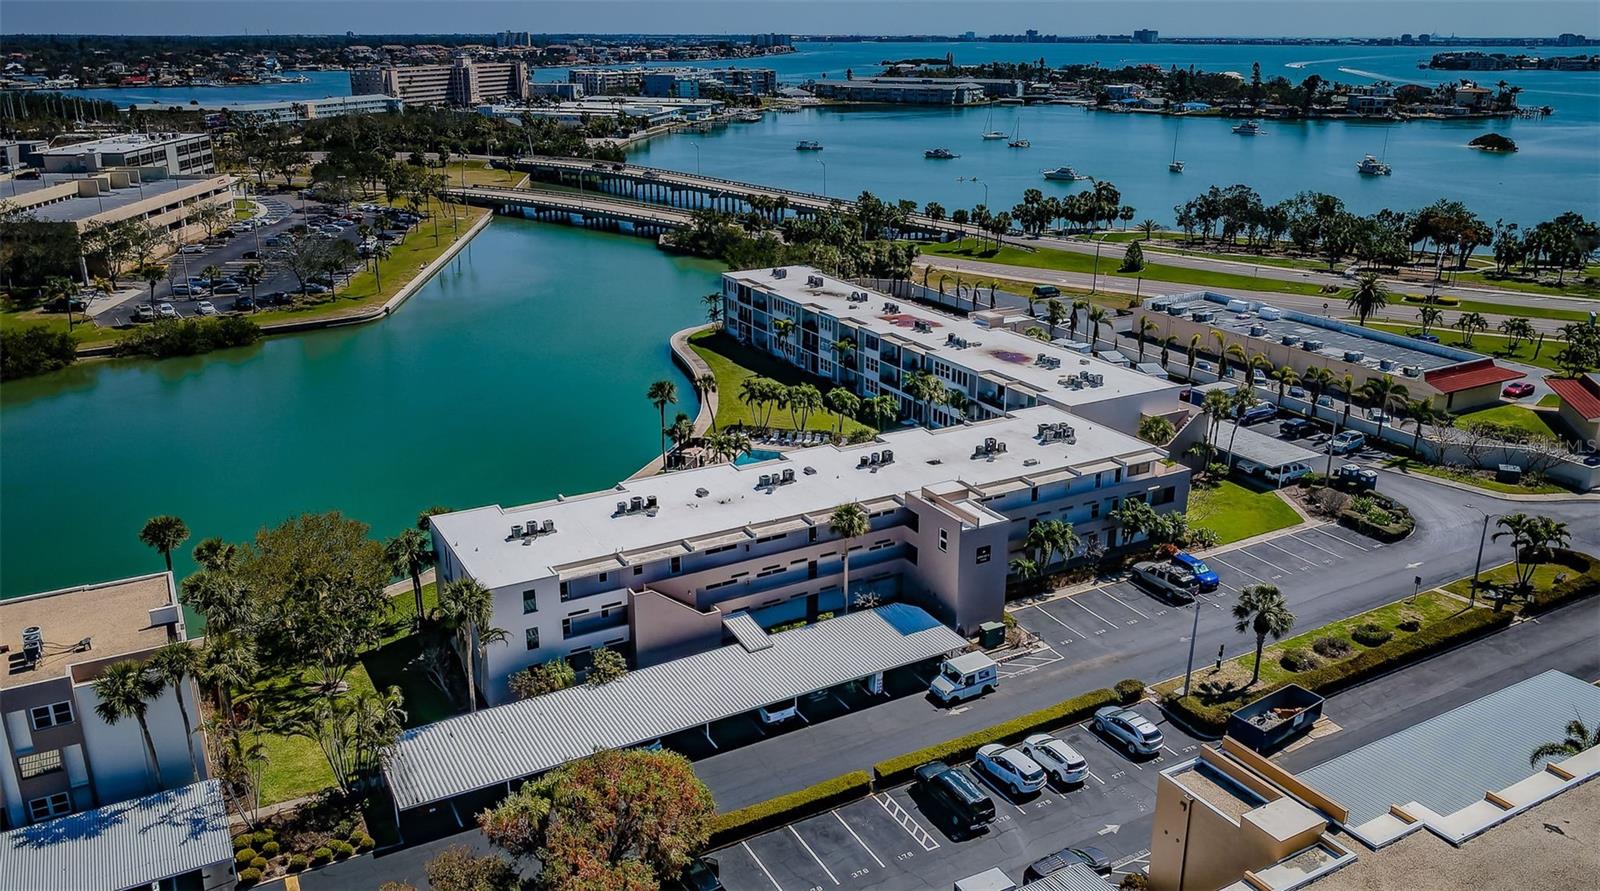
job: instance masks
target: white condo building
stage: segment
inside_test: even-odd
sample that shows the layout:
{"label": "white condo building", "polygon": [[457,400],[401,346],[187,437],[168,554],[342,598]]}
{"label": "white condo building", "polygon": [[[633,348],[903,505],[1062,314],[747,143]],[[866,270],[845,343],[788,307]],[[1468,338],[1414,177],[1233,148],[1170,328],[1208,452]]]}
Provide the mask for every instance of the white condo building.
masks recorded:
{"label": "white condo building", "polygon": [[[953,386],[966,386],[981,406],[981,419],[965,423],[936,414],[936,426],[899,429],[862,444],[815,446],[749,465],[721,464],[631,480],[607,490],[511,508],[494,505],[432,517],[440,583],[470,576],[494,593],[494,625],[509,632],[509,643],[488,646],[480,668],[489,703],[509,700],[508,675],[532,664],[614,647],[642,667],[718,648],[749,619],[764,629],[842,609],[843,543],[829,528],[833,509],[843,503],[858,502],[870,516],[870,530],[848,543],[851,600],[912,603],[963,634],[1002,617],[1009,564],[1033,524],[1054,518],[1071,522],[1087,549],[1130,542],[1109,517],[1125,499],[1142,499],[1164,512],[1186,509],[1189,485],[1188,469],[1165,461],[1166,453],[1115,428],[1133,429],[1145,404],[1172,406],[1171,384],[1015,334],[915,308],[880,315],[881,294],[850,302],[850,286],[829,279],[801,302],[776,294],[816,273],[795,268],[784,274],[741,272],[726,276],[730,330],[745,324],[754,335],[757,292],[770,310],[804,312],[824,344],[848,333],[864,346],[860,361],[876,363],[864,392],[899,392],[880,381],[880,371],[916,354]],[[969,339],[964,349],[945,348],[943,335],[898,326],[899,316],[937,322]],[[974,337],[996,349],[1027,346],[1026,364],[991,356],[1005,371],[969,359],[987,353]],[[800,362],[827,378],[846,373],[806,345]],[[1040,348],[1064,354],[1060,369],[1032,365]],[[1082,368],[1096,377],[1077,386],[1057,385],[1057,379]],[[817,303],[841,290],[836,317]]]}

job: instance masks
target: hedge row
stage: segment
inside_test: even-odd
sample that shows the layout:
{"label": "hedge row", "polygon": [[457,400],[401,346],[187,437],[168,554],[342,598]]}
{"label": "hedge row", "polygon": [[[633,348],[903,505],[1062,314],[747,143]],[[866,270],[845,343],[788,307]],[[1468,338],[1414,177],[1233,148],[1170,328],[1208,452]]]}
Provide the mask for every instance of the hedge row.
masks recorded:
{"label": "hedge row", "polygon": [[1600,561],[1586,554],[1568,550],[1555,550],[1552,561],[1573,571],[1568,578],[1545,591],[1537,592],[1522,610],[1523,615],[1535,615],[1600,592]]}
{"label": "hedge row", "polygon": [[932,760],[963,761],[971,758],[979,747],[991,743],[1011,744],[1033,733],[1052,729],[1087,717],[1103,706],[1117,704],[1123,700],[1115,690],[1101,688],[1043,709],[915,751],[881,761],[874,765],[873,772],[879,786],[893,785],[909,779],[917,766]]}
{"label": "hedge row", "polygon": [[857,770],[806,788],[717,816],[714,822],[709,847],[717,847],[829,810],[838,805],[871,793],[872,777],[864,771]]}
{"label": "hedge row", "polygon": [[1222,733],[1230,713],[1289,683],[1296,683],[1313,692],[1331,694],[1373,676],[1405,665],[1436,652],[1509,625],[1513,618],[1512,613],[1479,608],[1467,611],[1424,627],[1420,631],[1355,654],[1346,659],[1293,675],[1280,684],[1263,687],[1248,700],[1207,706],[1188,696],[1168,702],[1168,707],[1195,727]]}

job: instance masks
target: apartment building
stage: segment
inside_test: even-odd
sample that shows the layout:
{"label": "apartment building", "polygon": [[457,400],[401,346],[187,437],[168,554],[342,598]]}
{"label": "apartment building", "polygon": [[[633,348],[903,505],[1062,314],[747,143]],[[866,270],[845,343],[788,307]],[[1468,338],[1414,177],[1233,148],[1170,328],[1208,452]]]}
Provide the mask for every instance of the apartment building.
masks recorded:
{"label": "apartment building", "polygon": [[[491,704],[508,699],[507,675],[535,663],[613,646],[644,666],[716,648],[723,639],[724,619],[743,609],[763,629],[843,608],[843,555],[848,547],[851,603],[906,601],[964,633],[1001,618],[1009,561],[1034,523],[1049,519],[1070,520],[1087,549],[1124,541],[1108,517],[1126,499],[1144,499],[1164,512],[1185,509],[1189,487],[1187,468],[1163,464],[1165,452],[1110,428],[1042,404],[970,425],[899,430],[859,445],[813,447],[751,465],[722,464],[626,481],[612,489],[513,508],[495,505],[436,516],[431,521],[441,583],[470,576],[494,593],[494,625],[510,632],[510,645],[489,647],[481,673]],[[858,502],[870,517],[868,533],[846,543],[828,528],[836,505]]]}
{"label": "apartment building", "polygon": [[[99,700],[91,686],[106,666],[117,662],[143,659],[170,642],[187,640],[183,616],[168,572],[0,601],[0,642],[6,646],[6,672],[0,676],[0,736],[6,747],[0,762],[0,797],[4,827],[18,827],[122,801],[153,791],[152,786],[170,790],[193,782],[177,696],[182,696],[192,723],[199,719],[197,690],[191,680],[180,691],[168,687],[148,706],[147,723],[156,751],[160,775],[149,767],[138,723],[129,718],[112,725],[95,713]],[[198,732],[192,741],[205,778],[203,743]]]}
{"label": "apartment building", "polygon": [[39,155],[45,173],[89,174],[115,168],[160,168],[166,176],[213,174],[216,168],[211,139],[208,134],[163,133],[155,134],[131,133],[40,150]]}
{"label": "apartment building", "polygon": [[1548,671],[1310,767],[1293,771],[1230,737],[1159,773],[1150,851],[1149,886],[1154,891],[1373,891],[1442,891],[1464,888],[1559,888],[1588,886],[1600,865],[1591,815],[1600,799],[1600,747],[1530,766],[1528,754],[1542,743],[1562,739],[1567,721],[1600,721],[1600,689],[1561,672]]}
{"label": "apartment building", "polygon": [[638,93],[642,86],[645,68],[574,68],[568,71],[568,82],[579,85],[584,95],[590,96]]}
{"label": "apartment building", "polygon": [[986,95],[985,87],[975,81],[927,78],[921,79],[901,78],[897,79],[860,78],[843,80],[820,80],[806,84],[803,88],[820,98],[872,103],[935,105],[969,105],[984,102]]}
{"label": "apartment building", "polygon": [[[1198,336],[1200,350],[1214,355],[1220,349],[1238,348],[1247,359],[1261,355],[1275,367],[1289,366],[1302,376],[1312,367],[1327,368],[1338,380],[1349,374],[1357,389],[1371,379],[1391,378],[1407,388],[1412,399],[1430,398],[1439,410],[1462,412],[1498,401],[1502,384],[1527,376],[1522,372],[1498,365],[1491,357],[1420,338],[1368,328],[1351,323],[1205,291],[1199,291],[1145,299],[1145,317],[1157,326],[1149,337],[1154,341],[1167,340],[1184,349]],[[1236,355],[1229,366],[1242,366]]]}
{"label": "apartment building", "polygon": [[402,100],[407,104],[424,105],[474,106],[499,100],[528,98],[529,80],[526,63],[519,61],[497,62],[478,62],[462,55],[447,65],[421,65],[355,69],[350,72],[352,95],[380,94]]}
{"label": "apartment building", "polygon": [[[960,318],[823,275],[810,267],[796,267],[728,272],[722,278],[724,326],[736,339],[868,398],[888,394],[899,400],[902,416],[937,428],[1042,404],[1051,405],[1123,432],[1135,433],[1142,416],[1173,411],[1178,384],[1020,333],[1012,327],[1037,326],[1038,320],[1001,311],[980,311]],[[907,393],[907,380],[915,372],[932,374],[948,389],[965,395],[965,403],[927,404]],[[777,332],[792,324],[792,333],[784,338]],[[846,352],[836,348],[845,340],[854,346]]]}
{"label": "apartment building", "polygon": [[693,98],[716,96],[766,96],[775,93],[777,84],[776,73],[773,69],[757,68],[687,68],[649,69],[643,73],[640,85],[641,94],[648,97]]}
{"label": "apartment building", "polygon": [[226,113],[236,120],[247,119],[258,123],[287,124],[303,123],[311,120],[350,115],[378,114],[404,111],[405,100],[377,92],[376,94],[326,97],[321,99],[289,100],[200,106],[202,110],[219,116]]}

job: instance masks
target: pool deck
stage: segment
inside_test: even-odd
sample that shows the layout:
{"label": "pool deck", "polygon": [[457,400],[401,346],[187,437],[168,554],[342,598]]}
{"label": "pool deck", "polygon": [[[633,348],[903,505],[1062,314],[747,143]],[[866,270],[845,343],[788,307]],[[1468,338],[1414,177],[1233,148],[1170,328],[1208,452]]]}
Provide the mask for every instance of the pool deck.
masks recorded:
{"label": "pool deck", "polygon": [[[713,374],[711,367],[688,345],[689,338],[696,333],[711,329],[713,325],[707,324],[681,330],[672,335],[669,342],[674,360],[689,378],[691,391],[693,387],[693,381],[703,375]],[[699,411],[693,422],[694,436],[701,436],[712,426],[718,406],[718,394],[714,391],[706,394],[700,403]],[[634,479],[655,475],[662,471],[663,459],[658,455],[628,479]]]}

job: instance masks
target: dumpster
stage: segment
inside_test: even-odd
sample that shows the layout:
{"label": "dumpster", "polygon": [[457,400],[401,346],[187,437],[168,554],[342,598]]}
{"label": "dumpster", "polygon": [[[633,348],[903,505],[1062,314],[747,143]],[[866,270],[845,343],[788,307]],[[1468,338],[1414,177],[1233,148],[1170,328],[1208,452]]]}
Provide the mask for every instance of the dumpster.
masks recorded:
{"label": "dumpster", "polygon": [[1255,750],[1265,754],[1276,750],[1295,737],[1309,730],[1321,715],[1324,698],[1298,685],[1290,684],[1234,712],[1228,719],[1226,734]]}
{"label": "dumpster", "polygon": [[991,649],[1001,646],[1005,641],[1006,626],[1001,622],[987,622],[979,625],[979,644],[985,649]]}

